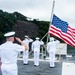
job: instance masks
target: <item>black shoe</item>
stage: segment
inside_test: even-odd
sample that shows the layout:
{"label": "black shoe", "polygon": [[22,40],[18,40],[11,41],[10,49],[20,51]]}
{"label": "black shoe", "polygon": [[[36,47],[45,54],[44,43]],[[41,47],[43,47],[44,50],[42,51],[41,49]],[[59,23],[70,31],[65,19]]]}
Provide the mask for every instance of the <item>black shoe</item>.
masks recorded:
{"label": "black shoe", "polygon": [[33,65],[37,67],[40,65]]}
{"label": "black shoe", "polygon": [[49,67],[52,68],[56,68],[54,67]]}
{"label": "black shoe", "polygon": [[25,64],[25,63],[22,65],[29,65],[29,63]]}
{"label": "black shoe", "polygon": [[35,64],[34,66],[36,66]]}

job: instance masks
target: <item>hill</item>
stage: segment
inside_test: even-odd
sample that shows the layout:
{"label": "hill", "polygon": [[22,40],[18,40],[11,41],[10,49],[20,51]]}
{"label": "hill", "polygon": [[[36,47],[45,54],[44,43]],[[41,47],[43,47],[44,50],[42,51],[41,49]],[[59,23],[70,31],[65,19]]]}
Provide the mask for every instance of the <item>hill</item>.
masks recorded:
{"label": "hill", "polygon": [[41,38],[46,34],[48,30],[49,22],[45,21],[40,21],[36,19],[34,19],[32,20],[18,12],[9,13],[5,11],[5,12],[2,10],[0,10],[0,45],[3,41],[4,39],[4,34],[7,32],[14,30],[16,32],[16,36],[21,37],[19,38],[23,39],[25,35],[29,35],[28,36],[33,38],[37,37],[37,36]]}
{"label": "hill", "polygon": [[17,20],[16,24],[13,26],[12,31],[13,29],[16,33],[16,36],[22,38],[20,39],[24,39],[24,36],[27,35],[32,38],[34,38],[39,35],[39,28],[36,24],[29,22]]}

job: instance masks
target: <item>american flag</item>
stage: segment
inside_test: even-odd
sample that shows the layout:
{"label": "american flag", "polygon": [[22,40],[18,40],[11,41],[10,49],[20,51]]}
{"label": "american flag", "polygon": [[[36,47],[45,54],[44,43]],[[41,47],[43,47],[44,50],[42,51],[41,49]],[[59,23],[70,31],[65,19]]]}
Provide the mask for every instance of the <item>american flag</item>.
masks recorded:
{"label": "american flag", "polygon": [[55,15],[53,15],[52,25],[51,23],[50,28],[50,29],[48,33],[53,35],[61,39],[68,44],[74,47],[75,47],[75,29],[69,26],[68,23],[62,20]]}

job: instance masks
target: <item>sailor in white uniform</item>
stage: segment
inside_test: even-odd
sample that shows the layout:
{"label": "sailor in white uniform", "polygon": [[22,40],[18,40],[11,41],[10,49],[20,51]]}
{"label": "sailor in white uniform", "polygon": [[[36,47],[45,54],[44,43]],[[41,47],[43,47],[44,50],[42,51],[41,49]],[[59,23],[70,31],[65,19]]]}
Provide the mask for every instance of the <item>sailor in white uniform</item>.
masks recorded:
{"label": "sailor in white uniform", "polygon": [[49,54],[50,63],[50,67],[54,68],[55,66],[55,58],[56,46],[57,43],[61,43],[57,40],[55,42],[53,37],[51,37],[50,39],[50,43],[49,41],[47,45],[47,50]]}
{"label": "sailor in white uniform", "polygon": [[28,61],[29,51],[29,43],[34,41],[26,35],[25,34],[25,39],[22,41],[27,45],[28,49],[28,50],[23,51],[23,63],[24,65],[28,65]]}
{"label": "sailor in white uniform", "polygon": [[44,44],[44,42],[43,41],[39,41],[39,40],[38,36],[36,39],[32,44],[32,50],[34,53],[34,66],[39,66],[39,56],[40,50],[40,46]]}
{"label": "sailor in white uniform", "polygon": [[[18,71],[17,60],[17,56],[19,51],[22,51],[27,50],[27,46],[19,39],[20,38],[14,37],[15,33],[16,32],[11,31],[13,32],[9,32],[4,35],[6,38],[6,42],[1,45],[0,46],[0,55],[2,64],[1,67],[2,75],[18,75]],[[20,45],[16,43],[12,43],[14,42],[14,38],[20,43],[22,44]]]}

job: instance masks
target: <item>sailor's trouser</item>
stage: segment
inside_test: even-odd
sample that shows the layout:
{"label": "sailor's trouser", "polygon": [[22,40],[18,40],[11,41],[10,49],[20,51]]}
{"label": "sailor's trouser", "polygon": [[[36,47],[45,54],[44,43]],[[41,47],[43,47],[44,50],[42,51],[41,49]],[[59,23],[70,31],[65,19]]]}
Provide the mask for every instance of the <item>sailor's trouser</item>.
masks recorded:
{"label": "sailor's trouser", "polygon": [[49,52],[50,63],[50,67],[55,67],[55,52]]}
{"label": "sailor's trouser", "polygon": [[25,50],[24,52],[23,50],[23,63],[26,64],[28,63],[28,59],[29,53],[28,55],[29,51],[28,53],[29,50]]}
{"label": "sailor's trouser", "polygon": [[39,64],[39,51],[34,51],[34,65],[38,66]]}

